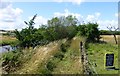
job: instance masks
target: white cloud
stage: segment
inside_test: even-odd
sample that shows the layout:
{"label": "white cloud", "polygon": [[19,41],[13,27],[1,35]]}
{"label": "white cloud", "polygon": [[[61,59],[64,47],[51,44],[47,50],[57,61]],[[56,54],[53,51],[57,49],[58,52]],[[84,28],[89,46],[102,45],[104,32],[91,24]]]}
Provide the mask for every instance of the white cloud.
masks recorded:
{"label": "white cloud", "polygon": [[[34,27],[36,28],[40,28],[38,27],[42,24],[47,24],[47,22],[48,18],[45,18],[41,16],[37,16],[34,22],[35,22],[35,23]],[[33,16],[28,17],[29,20],[28,21],[31,19],[32,19]]]}
{"label": "white cloud", "polygon": [[12,3],[8,2],[0,2],[1,6],[0,4],[0,9],[5,8]]}
{"label": "white cloud", "polygon": [[64,2],[64,0],[53,0],[56,2]]}
{"label": "white cloud", "polygon": [[115,17],[118,17],[118,13],[115,13]]}
{"label": "white cloud", "polygon": [[73,2],[71,3],[79,5],[85,0],[53,0],[56,2]]}
{"label": "white cloud", "polygon": [[73,13],[71,12],[67,9],[65,9],[63,13],[59,12],[55,12],[54,15],[54,17],[66,16],[65,17],[69,15],[77,16],[76,17],[82,24],[84,20],[84,23],[93,22],[91,23],[96,23],[96,21],[99,25],[99,27],[97,28],[109,30],[107,28],[107,26],[112,25],[110,26],[115,26],[117,28],[118,27],[118,23],[117,20],[106,20],[100,19],[101,15],[101,13],[100,12],[96,12],[93,14],[85,16],[87,17],[80,15],[82,14],[77,13]]}
{"label": "white cloud", "polygon": [[[22,17],[23,10],[19,8],[13,8],[11,3],[6,3],[8,4],[2,3],[2,6],[0,8],[0,29],[5,29],[9,30],[13,29],[11,30],[16,29],[20,29],[26,27],[25,23],[24,25],[21,15]],[[84,20],[85,23],[90,22],[97,22],[99,24],[99,28],[103,29],[107,29],[108,24],[109,25],[117,27],[118,23],[116,20],[101,20],[98,18],[102,15],[98,12],[97,12],[91,15],[87,15],[87,17],[83,17],[80,13],[75,13],[71,12],[67,9],[65,9],[64,12],[60,13],[62,12],[57,12],[53,13],[53,16],[56,17],[56,16],[58,17],[63,16],[67,17],[69,15],[77,16],[75,17],[81,22],[83,22]],[[35,26],[34,24],[35,28],[38,28],[40,24],[47,24],[47,20],[50,18],[46,18],[42,16],[37,16],[35,20],[35,24],[36,22]],[[79,2],[82,0],[70,0],[68,0],[72,2],[72,1],[77,3],[77,1],[78,1],[78,4],[82,2]],[[30,19],[25,21],[28,21],[34,16],[31,16],[27,18]],[[115,14],[116,18],[118,15],[116,12]],[[63,0],[60,1],[63,2]]]}
{"label": "white cloud", "polygon": [[107,26],[108,27],[113,26],[117,28],[118,26],[118,21],[114,20],[98,20],[97,22],[99,25],[100,30],[101,29],[105,29],[108,30]]}
{"label": "white cloud", "polygon": [[74,13],[70,12],[67,8],[66,10],[65,8],[64,13],[56,12],[54,13],[54,17],[66,16],[64,17],[66,17],[70,15],[75,16],[81,23],[83,20],[83,16],[81,14],[77,13]]}
{"label": "white cloud", "polygon": [[118,13],[113,14],[116,16],[114,17],[118,17],[119,16],[120,18],[120,12]]}
{"label": "white cloud", "polygon": [[107,26],[115,26],[117,29],[118,25],[118,21],[116,20],[106,20],[100,19],[101,14],[98,12],[97,13],[90,15],[89,15],[84,19],[86,19],[85,23],[90,22],[96,23],[96,21],[99,25],[99,27],[97,28],[109,30],[107,28]]}
{"label": "white cloud", "polygon": [[96,19],[94,15],[88,15],[86,19],[87,22],[92,22],[96,21]]}
{"label": "white cloud", "polygon": [[[12,3],[2,2],[2,6],[0,8],[0,29],[8,30],[12,30],[17,29],[19,30],[26,27],[27,25],[26,26],[23,20],[22,21],[22,16],[23,10],[19,8],[13,8]],[[35,26],[34,24],[35,28],[38,28],[40,24],[47,24],[47,22],[48,18],[45,18],[41,16],[37,16],[35,20],[35,24],[36,22]],[[33,16],[30,16],[29,18],[28,16],[28,20],[25,21],[29,21]]]}
{"label": "white cloud", "polygon": [[[3,0],[4,2],[7,2],[7,1],[12,1],[12,2],[56,2],[57,1],[58,2],[58,1],[63,1],[63,0]],[[119,2],[119,0],[84,0],[84,2]],[[64,2],[69,2],[69,1],[72,1],[72,0],[64,0]],[[81,1],[81,0],[78,0],[78,1]],[[73,1],[75,1],[73,0]],[[77,1],[77,0],[76,1]]]}
{"label": "white cloud", "polygon": [[21,15],[23,12],[24,11],[19,8],[13,8],[11,3],[7,3],[1,2],[2,6],[0,8],[0,27],[1,29],[12,30],[16,28],[17,28],[18,24],[19,26],[22,20],[21,17]]}
{"label": "white cloud", "polygon": [[96,12],[95,15],[97,18],[101,15],[99,12]]}
{"label": "white cloud", "polygon": [[73,3],[76,4],[80,5],[84,0],[68,0],[68,1]]}
{"label": "white cloud", "polygon": [[98,12],[92,15],[88,15],[86,19],[86,22],[95,22],[99,19],[100,15],[100,13]]}
{"label": "white cloud", "polygon": [[5,8],[4,9],[0,9],[1,13],[0,11],[0,20],[7,22],[10,22],[8,21],[13,22],[17,20],[15,19],[18,19],[23,12],[21,9],[17,8],[16,9],[12,8],[12,5],[11,4],[9,5]]}

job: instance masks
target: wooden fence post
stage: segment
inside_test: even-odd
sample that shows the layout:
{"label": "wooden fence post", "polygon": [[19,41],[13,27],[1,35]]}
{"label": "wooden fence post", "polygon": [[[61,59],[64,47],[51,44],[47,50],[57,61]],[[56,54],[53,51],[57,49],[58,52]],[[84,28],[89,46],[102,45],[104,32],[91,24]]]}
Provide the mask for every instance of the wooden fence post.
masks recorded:
{"label": "wooden fence post", "polygon": [[84,57],[83,46],[83,42],[81,40],[80,45],[81,58],[82,67],[83,73],[84,75]]}

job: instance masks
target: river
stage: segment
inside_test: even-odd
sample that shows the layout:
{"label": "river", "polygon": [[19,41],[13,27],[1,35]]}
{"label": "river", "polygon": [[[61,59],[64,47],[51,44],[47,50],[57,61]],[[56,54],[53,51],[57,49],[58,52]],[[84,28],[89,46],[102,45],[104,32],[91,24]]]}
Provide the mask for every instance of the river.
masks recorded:
{"label": "river", "polygon": [[0,46],[0,53],[4,53],[3,52],[15,50],[16,48],[9,45],[4,45],[6,46]]}

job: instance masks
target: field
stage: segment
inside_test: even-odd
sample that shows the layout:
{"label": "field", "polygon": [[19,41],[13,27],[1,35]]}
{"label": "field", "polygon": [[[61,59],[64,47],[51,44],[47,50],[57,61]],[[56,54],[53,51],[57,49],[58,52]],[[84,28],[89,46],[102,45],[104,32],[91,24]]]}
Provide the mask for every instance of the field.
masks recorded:
{"label": "field", "polygon": [[[101,41],[104,41],[108,43],[115,44],[114,36],[112,35],[101,35],[102,39],[101,37]],[[120,35],[116,35],[117,39],[118,42],[118,36]]]}
{"label": "field", "polygon": [[[105,54],[108,53],[113,53],[114,55],[114,64],[115,68],[118,68],[118,45],[116,44],[115,43],[113,35],[102,35],[101,37],[103,38],[100,40],[106,42],[104,43],[89,43],[89,48],[87,49],[88,57],[88,58],[92,65],[92,67],[94,67],[96,72],[98,73],[96,74],[118,74],[118,70],[106,70],[105,63]],[[118,39],[118,36],[117,37]]]}
{"label": "field", "polygon": [[6,36],[0,35],[0,45],[13,44],[17,39],[14,37],[10,36]]}

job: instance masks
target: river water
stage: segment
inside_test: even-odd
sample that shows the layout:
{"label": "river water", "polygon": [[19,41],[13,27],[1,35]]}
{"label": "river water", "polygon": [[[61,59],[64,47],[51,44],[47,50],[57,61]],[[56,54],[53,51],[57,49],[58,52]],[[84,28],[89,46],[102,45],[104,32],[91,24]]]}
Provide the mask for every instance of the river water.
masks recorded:
{"label": "river water", "polygon": [[0,46],[0,53],[6,52],[9,51],[15,50],[16,48],[9,45],[4,45],[6,46]]}

